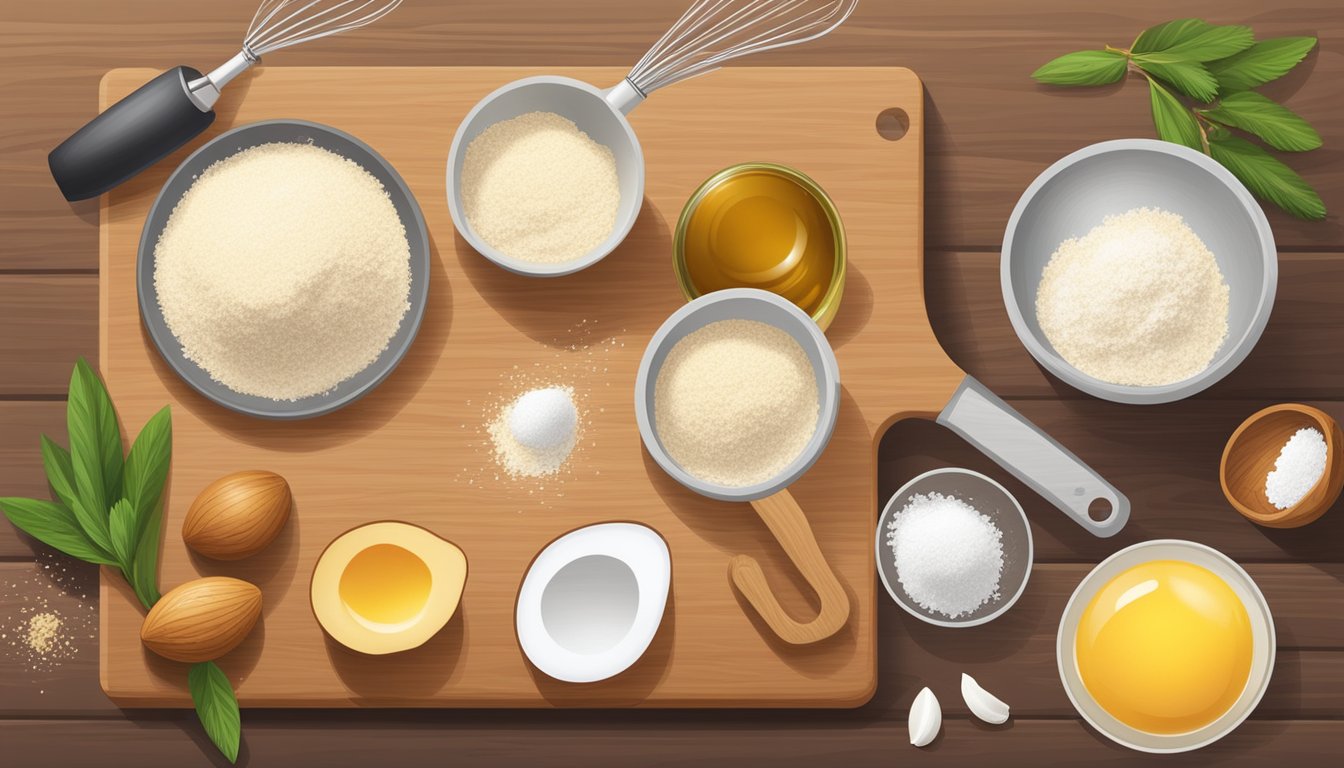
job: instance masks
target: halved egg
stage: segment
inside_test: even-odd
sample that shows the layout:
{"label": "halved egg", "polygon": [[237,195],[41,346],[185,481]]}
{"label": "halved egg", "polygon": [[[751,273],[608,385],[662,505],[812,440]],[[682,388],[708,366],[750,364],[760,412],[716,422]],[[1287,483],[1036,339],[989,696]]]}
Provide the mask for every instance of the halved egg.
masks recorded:
{"label": "halved egg", "polygon": [[629,668],[646,652],[661,623],[670,587],[671,565],[668,547],[660,535],[646,526],[632,523],[605,523],[574,530],[551,543],[536,556],[521,585],[516,606],[516,629],[520,647],[531,663],[548,676],[565,682],[586,683],[610,678]]}

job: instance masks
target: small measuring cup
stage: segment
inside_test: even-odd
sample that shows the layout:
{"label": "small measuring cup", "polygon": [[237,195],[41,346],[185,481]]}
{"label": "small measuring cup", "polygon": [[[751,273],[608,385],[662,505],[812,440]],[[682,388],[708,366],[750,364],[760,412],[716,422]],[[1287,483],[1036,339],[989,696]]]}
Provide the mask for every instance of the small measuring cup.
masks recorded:
{"label": "small measuring cup", "polygon": [[[848,619],[850,606],[847,594],[819,548],[809,522],[787,488],[818,460],[830,439],[838,416],[840,387],[838,362],[825,336],[807,314],[786,299],[759,289],[740,288],[717,291],[694,300],[673,313],[651,338],[641,361],[635,388],[636,416],[643,444],[663,471],[696,493],[720,500],[749,502],[821,600],[818,616],[806,624],[790,617],[772,593],[759,563],[751,556],[737,555],[729,562],[732,581],[780,638],[795,645],[820,641],[840,630]],[[655,391],[659,372],[672,348],[687,335],[714,322],[731,319],[757,320],[789,333],[806,352],[815,374],[819,397],[818,420],[815,431],[802,453],[773,478],[751,486],[731,487],[708,482],[686,472],[662,447],[656,424]]]}
{"label": "small measuring cup", "polygon": [[[625,240],[643,204],[644,162],[640,144],[626,116],[656,89],[714,70],[725,61],[752,53],[788,46],[822,37],[845,21],[857,5],[857,0],[697,0],[620,82],[605,90],[569,77],[545,76],[525,78],[500,87],[476,104],[458,127],[450,149],[447,170],[448,205],[455,227],[473,248],[504,269],[527,276],[552,277],[574,273],[598,262]],[[502,121],[536,111],[556,113],[574,122],[578,128],[611,150],[616,164],[621,197],[614,227],[606,240],[583,257],[561,263],[536,263],[513,258],[486,243],[473,231],[464,209],[460,184],[468,145],[487,128]]]}

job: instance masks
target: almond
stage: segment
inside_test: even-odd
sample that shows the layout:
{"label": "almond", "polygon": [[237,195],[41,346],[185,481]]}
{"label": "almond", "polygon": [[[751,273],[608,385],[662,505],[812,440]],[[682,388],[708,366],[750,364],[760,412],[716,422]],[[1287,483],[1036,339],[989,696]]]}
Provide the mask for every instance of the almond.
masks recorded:
{"label": "almond", "polygon": [[220,560],[237,560],[257,553],[275,539],[288,520],[292,504],[291,490],[285,479],[278,474],[257,470],[236,472],[219,478],[204,489],[192,504],[183,523],[182,536],[189,547],[201,555]]}
{"label": "almond", "polygon": [[253,628],[261,614],[262,593],[254,584],[228,577],[207,577],[184,583],[167,593],[151,608],[141,628],[141,639],[145,646],[159,655],[177,661],[192,663],[214,660],[224,655],[239,645]]}

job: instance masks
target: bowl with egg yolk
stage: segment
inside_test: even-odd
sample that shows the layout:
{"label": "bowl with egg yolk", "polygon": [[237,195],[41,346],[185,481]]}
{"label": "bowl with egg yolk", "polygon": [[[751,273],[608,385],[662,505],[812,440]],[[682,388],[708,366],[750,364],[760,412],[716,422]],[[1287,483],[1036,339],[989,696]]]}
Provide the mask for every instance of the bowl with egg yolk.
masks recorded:
{"label": "bowl with egg yolk", "polygon": [[1107,558],[1082,580],[1064,610],[1057,638],[1057,657],[1062,684],[1079,714],[1103,735],[1131,749],[1155,753],[1183,752],[1206,746],[1235,729],[1258,704],[1269,683],[1275,656],[1275,630],[1268,604],[1250,576],[1230,558],[1204,545],[1182,540],[1154,540],[1131,546]]}

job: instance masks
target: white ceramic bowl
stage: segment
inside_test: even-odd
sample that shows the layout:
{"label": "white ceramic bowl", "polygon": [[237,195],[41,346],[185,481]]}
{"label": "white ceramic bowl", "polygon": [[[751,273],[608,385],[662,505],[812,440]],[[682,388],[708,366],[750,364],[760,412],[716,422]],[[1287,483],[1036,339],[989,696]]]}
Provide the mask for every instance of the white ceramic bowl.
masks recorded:
{"label": "white ceramic bowl", "polygon": [[[1063,158],[1041,173],[1023,193],[1009,220],[1002,245],[1001,286],[1009,318],[1022,343],[1041,365],[1066,383],[1096,397],[1121,403],[1154,404],[1180,400],[1206,389],[1234,370],[1253,349],[1269,319],[1277,284],[1277,252],[1267,218],[1250,193],[1227,169],[1205,155],[1180,145],[1150,139],[1126,139],[1093,144]],[[1036,293],[1046,264],[1062,240],[1084,235],[1108,216],[1140,207],[1155,207],[1179,214],[1214,254],[1230,290],[1228,336],[1208,368],[1192,378],[1165,386],[1145,387],[1117,385],[1087,375],[1064,360],[1049,343],[1036,320]]]}
{"label": "white ceramic bowl", "polygon": [[[1276,634],[1270,609],[1258,587],[1248,574],[1232,559],[1212,548],[1190,541],[1164,539],[1143,542],[1119,551],[1104,560],[1086,576],[1075,590],[1064,610],[1057,634],[1057,663],[1063,685],[1077,712],[1100,733],[1115,742],[1135,750],[1152,753],[1172,753],[1189,751],[1209,745],[1231,732],[1246,719],[1259,703],[1269,685],[1276,654]],[[1218,719],[1202,728],[1182,734],[1153,734],[1130,727],[1108,713],[1096,702],[1083,684],[1077,664],[1075,639],[1082,614],[1098,591],[1119,574],[1139,564],[1156,560],[1178,560],[1203,567],[1220,577],[1240,598],[1250,618],[1253,643],[1251,670],[1246,684],[1237,701]]]}

